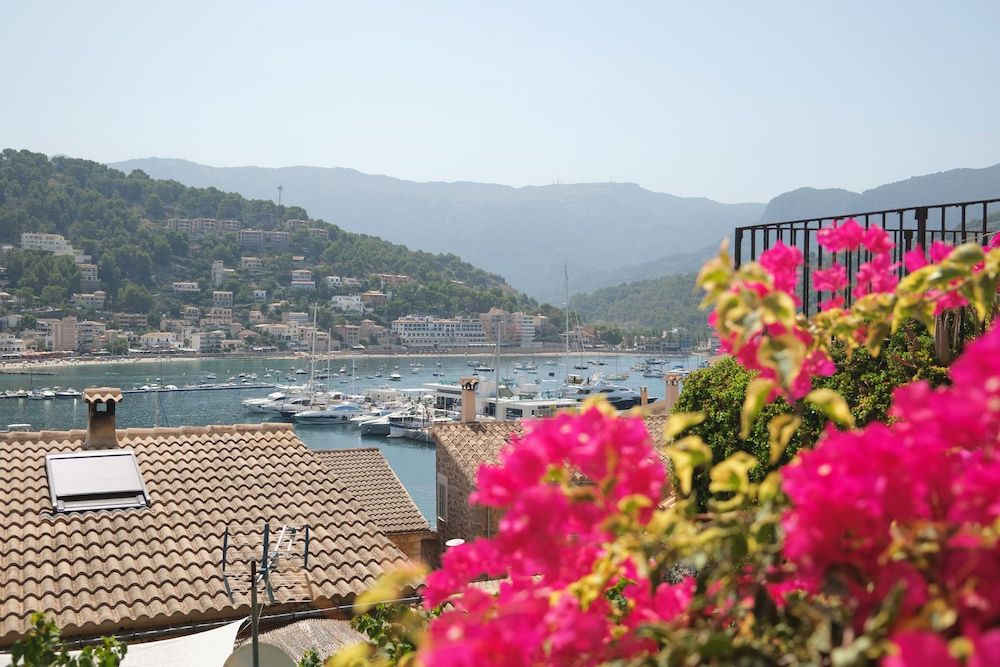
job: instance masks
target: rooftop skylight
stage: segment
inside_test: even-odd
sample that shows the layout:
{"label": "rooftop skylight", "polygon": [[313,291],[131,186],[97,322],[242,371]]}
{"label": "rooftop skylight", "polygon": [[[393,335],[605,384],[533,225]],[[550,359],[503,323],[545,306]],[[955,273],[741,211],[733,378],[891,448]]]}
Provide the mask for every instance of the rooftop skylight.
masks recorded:
{"label": "rooftop skylight", "polygon": [[129,449],[104,450],[50,454],[46,455],[46,468],[51,499],[55,510],[60,512],[116,509],[146,507],[149,503],[149,497],[134,452]]}

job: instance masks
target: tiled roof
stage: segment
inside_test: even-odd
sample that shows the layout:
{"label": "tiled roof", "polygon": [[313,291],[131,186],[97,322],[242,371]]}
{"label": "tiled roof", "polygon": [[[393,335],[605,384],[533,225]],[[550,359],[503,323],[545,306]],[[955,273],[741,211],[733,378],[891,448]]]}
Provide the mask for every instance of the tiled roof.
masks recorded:
{"label": "tiled roof", "polygon": [[[297,663],[309,649],[315,649],[321,659],[325,659],[340,649],[352,645],[367,642],[367,637],[352,628],[349,621],[333,619],[305,619],[261,634],[259,638],[260,642],[276,646]],[[240,646],[249,642],[249,638],[237,642]]]}
{"label": "tiled roof", "polygon": [[45,454],[81,450],[86,431],[3,434],[0,445],[0,645],[9,645],[26,629],[29,612],[40,609],[53,615],[66,636],[103,634],[121,628],[161,628],[179,623],[239,617],[248,613],[245,603],[231,601],[224,587],[220,564],[226,524],[294,524],[311,526],[307,580],[314,601],[339,600],[365,590],[389,564],[404,557],[351,496],[347,488],[330,473],[285,424],[247,425],[118,430],[120,447],[133,449],[150,496],[150,506],[140,509],[53,513],[46,476]]}
{"label": "tiled roof", "polygon": [[[468,478],[474,480],[480,464],[496,464],[502,449],[509,441],[511,435],[523,435],[524,430],[521,421],[484,421],[482,422],[445,424],[433,427],[431,434],[438,447],[443,447],[447,449],[456,463]],[[663,459],[662,449],[666,443],[663,432],[667,416],[647,416],[643,418],[655,446]]]}
{"label": "tiled roof", "polygon": [[122,401],[122,395],[120,389],[116,388],[103,387],[101,388],[89,388],[84,390],[83,395],[84,400],[88,402],[95,402],[93,401],[105,402],[112,400],[118,402]]}
{"label": "tiled roof", "polygon": [[327,450],[315,452],[337,479],[343,482],[369,515],[385,533],[428,531],[430,526],[378,448],[357,448],[355,449]]}

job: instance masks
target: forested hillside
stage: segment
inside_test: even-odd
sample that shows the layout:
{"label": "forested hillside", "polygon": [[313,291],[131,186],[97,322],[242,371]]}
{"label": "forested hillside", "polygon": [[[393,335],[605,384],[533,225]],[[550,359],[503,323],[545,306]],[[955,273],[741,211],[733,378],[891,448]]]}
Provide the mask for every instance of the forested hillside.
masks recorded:
{"label": "forested hillside", "polygon": [[[21,232],[50,232],[64,235],[79,250],[93,257],[103,288],[114,303],[128,298],[151,309],[171,310],[169,281],[207,281],[213,260],[223,260],[228,267],[239,267],[242,253],[235,232],[195,238],[165,228],[167,219],[203,217],[240,220],[244,229],[278,230],[287,219],[309,219],[305,209],[245,198],[213,188],[191,188],[171,180],[153,180],[140,170],[124,173],[95,162],[7,149],[0,154],[0,241],[19,247]],[[481,312],[494,306],[512,310],[536,310],[537,303],[508,286],[501,277],[483,271],[452,255],[413,251],[373,236],[348,232],[329,224],[329,239],[316,240],[303,230],[293,232],[287,247],[252,252],[264,259],[264,268],[254,286],[278,293],[286,286],[291,268],[310,268],[320,283],[324,275],[367,277],[376,273],[406,274],[415,282],[400,290],[383,316],[390,317],[409,311],[441,315]],[[10,288],[44,305],[59,306],[80,284],[80,275],[71,258],[14,249],[4,259]],[[249,281],[234,279],[223,288],[235,291],[237,302],[248,302]],[[300,300],[328,296],[319,285],[317,293],[293,295]],[[326,222],[315,220],[309,226],[326,226]]]}
{"label": "forested hillside", "polygon": [[695,291],[695,272],[627,283],[612,287],[604,288],[589,294],[573,296],[572,307],[583,320],[600,324],[616,324],[621,327],[636,330],[647,330],[657,334],[675,327],[682,328],[692,335],[696,336],[707,329],[706,314],[698,308],[702,295]]}

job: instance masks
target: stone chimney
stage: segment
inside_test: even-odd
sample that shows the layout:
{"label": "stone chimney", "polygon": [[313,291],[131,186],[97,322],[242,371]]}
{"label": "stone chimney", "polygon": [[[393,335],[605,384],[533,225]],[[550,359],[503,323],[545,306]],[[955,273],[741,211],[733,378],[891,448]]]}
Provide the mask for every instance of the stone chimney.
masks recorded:
{"label": "stone chimney", "polygon": [[649,401],[648,398],[648,389],[644,386],[640,388],[640,406],[645,407],[647,406]]}
{"label": "stone chimney", "polygon": [[116,433],[115,412],[116,406],[122,399],[122,394],[119,388],[105,388],[87,388],[83,395],[84,400],[88,405],[88,420],[87,435],[83,449],[88,450],[113,449],[118,448],[119,444]]}
{"label": "stone chimney", "polygon": [[666,390],[664,400],[666,412],[672,410],[677,401],[679,394],[679,389],[682,378],[681,374],[673,373],[666,373],[665,378]]}
{"label": "stone chimney", "polygon": [[461,406],[461,423],[472,423],[476,422],[476,391],[479,382],[478,378],[472,377],[462,377],[459,382],[462,389]]}

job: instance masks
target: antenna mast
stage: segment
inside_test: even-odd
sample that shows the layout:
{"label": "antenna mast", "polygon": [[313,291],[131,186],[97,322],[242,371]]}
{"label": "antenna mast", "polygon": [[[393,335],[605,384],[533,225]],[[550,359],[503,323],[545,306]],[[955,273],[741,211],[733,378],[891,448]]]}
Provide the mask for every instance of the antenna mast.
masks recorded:
{"label": "antenna mast", "polygon": [[279,185],[277,186],[278,194],[278,205],[281,206],[282,202],[283,185]]}

